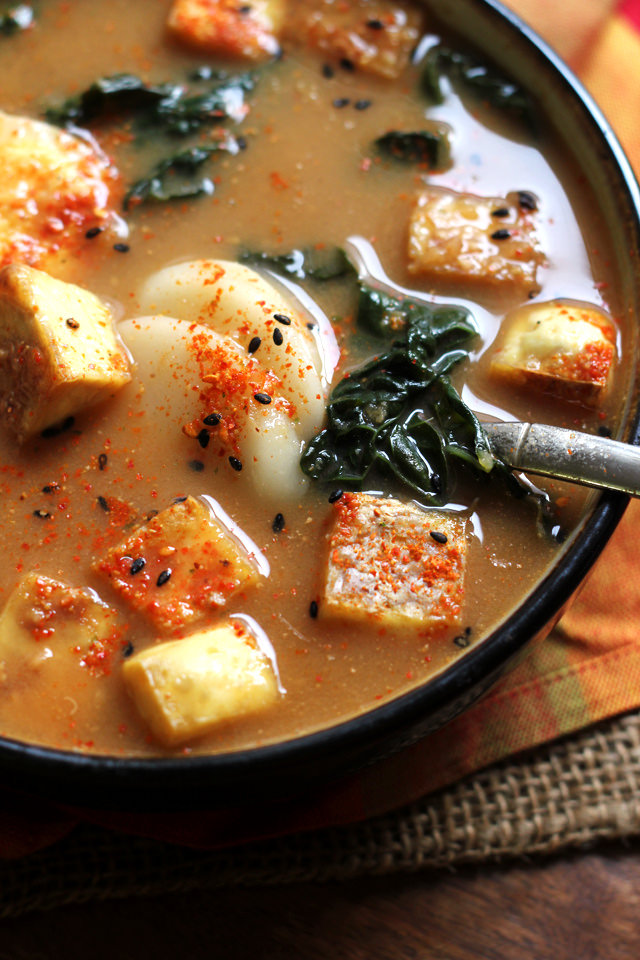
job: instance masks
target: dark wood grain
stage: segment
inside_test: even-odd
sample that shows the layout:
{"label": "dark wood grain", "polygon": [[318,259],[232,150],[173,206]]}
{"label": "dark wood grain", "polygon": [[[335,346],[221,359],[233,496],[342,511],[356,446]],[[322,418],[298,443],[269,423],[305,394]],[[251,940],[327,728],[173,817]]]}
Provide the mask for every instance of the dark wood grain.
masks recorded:
{"label": "dark wood grain", "polygon": [[141,960],[147,956],[157,960],[292,960],[521,960],[636,960],[640,955],[640,841],[629,848],[618,846],[525,864],[482,867],[361,880],[340,884],[309,884],[274,888],[232,889],[69,907],[52,912],[4,921],[0,934],[0,960],[36,960],[62,957],[66,960]]}

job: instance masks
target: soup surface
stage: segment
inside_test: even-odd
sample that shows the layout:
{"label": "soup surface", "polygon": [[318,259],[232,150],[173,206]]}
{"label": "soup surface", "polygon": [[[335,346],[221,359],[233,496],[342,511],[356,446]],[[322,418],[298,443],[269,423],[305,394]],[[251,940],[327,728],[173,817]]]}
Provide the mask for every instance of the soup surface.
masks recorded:
{"label": "soup surface", "polygon": [[[424,92],[425,63],[439,36],[425,8],[359,2],[337,14],[338,3],[299,3],[287,26],[250,33],[250,49],[211,53],[203,40],[166,27],[172,3],[75,0],[39,5],[33,27],[1,40],[4,61],[0,105],[9,114],[38,119],[101,78],[126,73],[146,84],[147,94],[126,95],[70,120],[69,133],[106,157],[97,173],[109,195],[101,210],[74,207],[68,217],[50,215],[39,247],[15,241],[2,262],[21,262],[89,291],[110,306],[132,362],[130,382],[23,438],[8,419],[0,434],[2,501],[0,599],[6,610],[0,629],[0,734],[68,749],[120,754],[218,752],[296,736],[354,715],[414,687],[477,643],[531,591],[585,512],[586,495],[556,483],[547,485],[553,515],[543,532],[534,497],[513,497],[503,482],[458,475],[442,506],[383,471],[367,473],[360,492],[384,499],[373,504],[348,482],[313,480],[299,469],[300,453],[321,428],[330,385],[389,348],[395,334],[380,338],[357,324],[358,285],[352,272],[324,280],[285,270],[277,260],[255,258],[236,275],[233,266],[249,253],[276,257],[309,250],[322,264],[351,237],[370,263],[402,288],[469,309],[478,332],[450,376],[469,407],[487,417],[551,422],[592,431],[615,427],[624,338],[597,213],[569,158],[507,103],[486,105],[442,57],[441,104]],[[490,199],[496,250],[508,236],[514,216],[535,224],[535,244],[524,257],[530,284],[477,279],[420,270],[410,256],[409,233],[425,189]],[[514,310],[560,301],[567,308],[595,310],[617,357],[607,388],[590,395],[564,390],[557,370],[545,386],[496,374],[493,362]],[[456,584],[440,613],[406,614],[408,599],[391,618],[377,610],[378,588],[348,606],[333,598],[328,564],[347,577],[376,526],[399,523],[396,505],[409,504],[407,533],[390,545],[398,553],[448,546],[448,568],[437,575]],[[223,119],[215,111],[185,133],[148,122],[152,88],[172,84],[184,99],[210,91],[220,69],[231,78]],[[253,327],[234,324],[236,306],[207,326],[208,285],[237,286],[265,281],[276,305]],[[342,41],[366,23],[373,52],[408,9],[407,62],[383,76]],[[234,575],[215,601],[194,589],[216,536]],[[20,186],[0,199],[8,212],[41,203],[50,179],[46,169],[21,175]],[[177,682],[203,688],[198,718],[163,714]],[[250,392],[254,405],[233,424],[227,401],[235,388]],[[385,148],[376,141],[390,132],[431,134]],[[205,148],[203,157],[172,165],[177,152]],[[196,183],[198,197],[164,197]],[[161,650],[158,670],[139,657]],[[317,27],[346,16],[341,32]],[[277,367],[288,348],[294,370]],[[168,613],[163,604],[170,588],[177,606]],[[209,634],[219,628],[220,645],[213,654]],[[161,543],[151,561],[149,537]],[[7,212],[8,236],[19,228]]]}

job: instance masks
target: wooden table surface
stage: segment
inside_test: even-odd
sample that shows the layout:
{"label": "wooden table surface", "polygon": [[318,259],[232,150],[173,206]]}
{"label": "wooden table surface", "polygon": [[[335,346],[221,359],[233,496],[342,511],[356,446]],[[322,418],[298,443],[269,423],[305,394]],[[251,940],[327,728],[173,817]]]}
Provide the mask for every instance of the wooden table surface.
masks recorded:
{"label": "wooden table surface", "polygon": [[272,888],[231,889],[75,906],[3,921],[0,925],[0,960],[130,960],[169,960],[401,960],[637,960],[640,956],[640,838],[625,846],[620,843],[548,858],[443,871],[360,880],[339,884],[309,884]]}

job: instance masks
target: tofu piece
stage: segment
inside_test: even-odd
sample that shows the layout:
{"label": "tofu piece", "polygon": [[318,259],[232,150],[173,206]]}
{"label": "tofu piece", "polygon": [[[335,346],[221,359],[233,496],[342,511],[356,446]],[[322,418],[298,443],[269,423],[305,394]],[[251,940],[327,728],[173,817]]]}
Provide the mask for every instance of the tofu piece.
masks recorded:
{"label": "tofu piece", "polygon": [[0,414],[22,442],[50,426],[78,413],[86,407],[111,397],[131,379],[128,355],[115,334],[110,309],[90,292],[26,265],[12,264],[0,269]]}
{"label": "tofu piece", "polygon": [[54,126],[33,119],[0,112],[0,266],[17,261],[48,270],[59,276],[65,275],[79,249],[87,246],[85,235],[88,228],[123,225],[113,210],[120,203],[121,185],[118,172],[108,159],[89,144]]}
{"label": "tofu piece", "polygon": [[512,290],[524,299],[540,290],[536,279],[537,269],[546,259],[538,247],[534,229],[532,211],[507,198],[478,196],[437,187],[429,187],[417,196],[410,221],[408,247],[408,269],[410,273],[426,277],[435,283],[466,284],[475,288],[490,287]]}
{"label": "tofu piece", "polygon": [[300,44],[305,44],[337,60],[345,60],[360,70],[390,79],[399,77],[408,64],[413,50],[425,29],[423,12],[418,5],[388,0],[352,0],[348,4],[337,0],[296,0],[289,8],[282,36]]}
{"label": "tofu piece", "polygon": [[104,557],[96,561],[94,567],[128,603],[133,608],[142,614],[157,628],[164,631],[180,631],[216,614],[237,591],[257,583],[260,575],[257,565],[231,533],[214,515],[208,506],[200,499],[188,497],[163,510],[108,551]]}
{"label": "tofu piece", "polygon": [[194,49],[218,56],[255,61],[278,53],[279,45],[276,34],[284,18],[284,0],[253,0],[247,5],[234,0],[174,0],[167,23],[168,28],[175,38]]}
{"label": "tofu piece", "polygon": [[122,665],[124,682],[140,713],[157,739],[166,746],[173,746],[201,736],[219,724],[257,713],[275,704],[280,696],[277,679],[270,661],[260,648],[256,638],[241,620],[231,620],[182,639],[155,645],[133,656]]}
{"label": "tofu piece", "polygon": [[603,400],[609,389],[616,357],[616,329],[612,320],[605,312],[593,305],[566,300],[556,300],[525,306],[510,312],[503,321],[504,335],[491,360],[490,374],[517,387],[531,388],[590,405],[597,405]]}
{"label": "tofu piece", "polygon": [[412,504],[358,493],[344,493],[334,506],[335,516],[330,539],[323,594],[319,607],[319,615],[358,621],[372,620],[385,627],[411,627],[430,632],[460,625],[462,611],[467,547],[465,520],[456,514],[424,510]]}
{"label": "tofu piece", "polygon": [[108,672],[113,654],[123,649],[126,626],[120,620],[116,611],[100,600],[94,592],[88,589],[73,588],[66,583],[32,572],[24,578],[12,592],[0,616],[0,671],[8,680],[25,669],[38,670],[50,659],[69,656],[95,673]]}

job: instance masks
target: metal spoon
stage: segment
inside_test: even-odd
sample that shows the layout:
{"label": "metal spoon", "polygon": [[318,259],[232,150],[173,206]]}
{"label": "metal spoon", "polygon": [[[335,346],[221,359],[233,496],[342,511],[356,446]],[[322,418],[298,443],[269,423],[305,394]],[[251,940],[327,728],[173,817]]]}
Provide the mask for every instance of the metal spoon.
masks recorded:
{"label": "metal spoon", "polygon": [[[486,422],[481,418],[493,452],[509,466],[515,470],[572,482],[591,487],[621,491],[633,497],[640,497],[640,448],[608,438],[550,425],[516,422]],[[349,237],[342,248],[363,282],[396,296],[409,296],[414,300],[433,306],[432,299],[394,284],[384,273],[371,244],[359,237]]]}

